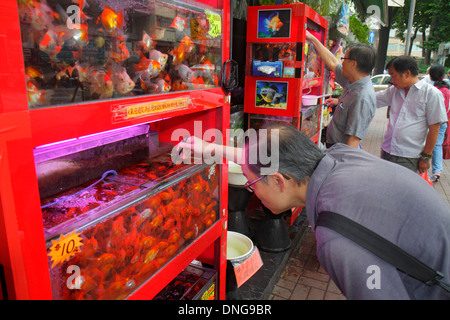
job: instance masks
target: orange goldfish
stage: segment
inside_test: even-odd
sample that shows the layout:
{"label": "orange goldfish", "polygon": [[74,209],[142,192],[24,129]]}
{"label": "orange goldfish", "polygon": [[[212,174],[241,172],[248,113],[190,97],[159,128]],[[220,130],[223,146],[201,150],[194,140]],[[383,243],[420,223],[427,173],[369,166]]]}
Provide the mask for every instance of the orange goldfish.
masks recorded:
{"label": "orange goldfish", "polygon": [[141,56],[140,62],[136,65],[136,71],[142,71],[148,73],[148,75],[152,78],[157,76],[161,71],[161,65],[158,61],[154,60],[148,59],[144,56]]}
{"label": "orange goldfish", "polygon": [[163,79],[158,79],[156,82],[157,88],[157,92],[168,92],[172,89],[171,88],[170,84]]}
{"label": "orange goldfish", "polygon": [[26,80],[27,96],[29,104],[32,107],[36,107],[44,105],[48,105],[50,97],[45,90],[39,90],[36,82],[28,75],[26,75]]}
{"label": "orange goldfish", "polygon": [[187,35],[180,41],[180,45],[182,45],[186,53],[187,52],[191,52],[194,47],[194,44],[190,37],[188,37]]}
{"label": "orange goldfish", "polygon": [[72,0],[72,3],[74,3],[78,4],[80,15],[80,19],[83,21],[89,19],[91,18],[87,16],[86,15],[83,11],[83,10],[86,6],[89,7],[86,0]]}
{"label": "orange goldfish", "polygon": [[100,69],[98,69],[94,68],[89,68],[87,86],[92,94],[96,94],[99,95],[99,99],[111,98],[114,92],[114,87],[111,78],[110,73]]}
{"label": "orange goldfish", "polygon": [[168,55],[160,52],[160,51],[153,49],[151,50],[150,51],[149,57],[151,60],[155,60],[159,62],[161,66],[161,69],[164,69],[168,59]]}
{"label": "orange goldfish", "polygon": [[277,12],[273,12],[269,17],[264,20],[264,24],[266,29],[273,34],[279,31],[283,24],[280,19],[279,17],[279,13]]}
{"label": "orange goldfish", "polygon": [[105,29],[109,31],[114,30],[120,29],[124,24],[124,21],[122,11],[120,10],[118,14],[111,8],[110,7],[105,5],[103,11],[101,15],[97,20],[97,24],[100,20],[101,21]]}
{"label": "orange goldfish", "polygon": [[89,40],[88,33],[88,25],[86,24],[74,24],[73,32],[71,35],[71,37],[75,42],[78,45],[84,46],[88,44]]}
{"label": "orange goldfish", "polygon": [[31,77],[32,78],[42,78],[42,75],[40,71],[33,67],[29,66],[28,65],[25,69],[25,74]]}
{"label": "orange goldfish", "polygon": [[61,36],[62,34],[58,33],[53,30],[48,30],[44,35],[39,44],[39,48],[40,50],[45,52],[52,58],[56,56],[61,50],[62,41]]}
{"label": "orange goldfish", "polygon": [[181,44],[172,49],[172,54],[174,58],[173,60],[173,64],[177,65],[184,61],[185,55],[187,51],[183,45]]}
{"label": "orange goldfish", "polygon": [[109,52],[112,59],[116,62],[122,62],[126,60],[130,57],[130,54],[128,49],[124,41],[120,41],[118,45],[117,46],[117,50]]}
{"label": "orange goldfish", "polygon": [[157,91],[157,85],[151,82],[151,79],[149,74],[145,72],[144,72],[140,74],[139,78],[142,89],[143,89],[148,93],[156,93]]}
{"label": "orange goldfish", "polygon": [[177,30],[183,32],[186,27],[187,23],[186,22],[187,18],[184,18],[184,19],[177,15],[174,19],[172,23],[169,27],[174,28]]}
{"label": "orange goldfish", "polygon": [[215,65],[213,65],[207,58],[203,64],[196,65],[191,68],[194,71],[199,75],[201,75],[209,79],[211,79],[213,74],[215,71]]}

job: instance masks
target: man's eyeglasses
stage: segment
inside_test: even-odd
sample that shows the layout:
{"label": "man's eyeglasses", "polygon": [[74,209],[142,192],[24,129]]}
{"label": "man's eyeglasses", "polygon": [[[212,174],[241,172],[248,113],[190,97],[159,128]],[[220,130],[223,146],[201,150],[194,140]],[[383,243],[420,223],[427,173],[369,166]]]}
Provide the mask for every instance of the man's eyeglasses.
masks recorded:
{"label": "man's eyeglasses", "polygon": [[247,181],[244,185],[244,186],[249,192],[253,193],[254,191],[254,190],[251,186],[265,177],[265,175],[262,176],[250,182]]}
{"label": "man's eyeglasses", "polygon": [[343,57],[343,58],[340,59],[342,60],[357,60],[352,58]]}
{"label": "man's eyeglasses", "polygon": [[[257,182],[267,176],[265,175],[262,176],[250,182],[247,181],[244,185],[244,186],[249,192],[253,193],[254,191],[254,190],[251,186]],[[290,180],[290,177],[282,173],[281,174],[285,179]]]}

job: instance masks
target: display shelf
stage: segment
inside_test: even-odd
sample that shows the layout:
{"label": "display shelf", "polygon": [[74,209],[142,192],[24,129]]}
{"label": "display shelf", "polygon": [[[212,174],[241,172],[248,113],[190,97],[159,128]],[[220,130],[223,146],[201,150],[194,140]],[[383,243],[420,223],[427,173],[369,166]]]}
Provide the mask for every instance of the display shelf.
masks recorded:
{"label": "display shelf", "polygon": [[[318,134],[312,134],[310,125],[303,128],[302,111],[305,107],[302,103],[302,95],[321,95],[323,90],[323,79],[324,65],[313,46],[306,39],[306,30],[317,37],[321,42],[325,43],[327,31],[327,21],[308,6],[302,3],[288,5],[254,6],[248,8],[246,68],[244,112],[249,113],[249,126],[258,122],[256,114],[266,115],[266,121],[274,121],[273,116],[290,117],[291,121],[286,121],[307,134],[311,139],[317,143],[321,126],[320,119],[314,125]],[[323,98],[319,98],[318,105],[322,104]]]}
{"label": "display shelf", "polygon": [[[135,87],[140,94],[122,94],[114,83],[114,95],[106,97],[100,97],[86,91],[88,84],[71,74],[65,85],[70,85],[70,91],[83,99],[68,102],[63,83],[45,82],[56,75],[52,72],[64,70],[51,59],[51,70],[41,70],[46,65],[39,62],[35,53],[40,51],[52,55],[41,41],[46,33],[56,25],[62,29],[63,21],[46,16],[47,26],[36,32],[26,32],[40,27],[25,12],[42,8],[55,10],[60,2],[65,6],[66,2],[54,0],[40,1],[27,2],[8,0],[0,3],[0,47],[1,80],[5,83],[0,89],[0,171],[2,177],[0,187],[0,238],[3,244],[0,254],[0,263],[5,271],[1,288],[7,288],[0,295],[12,299],[55,299],[49,268],[49,249],[46,244],[34,150],[40,147],[72,141],[91,135],[106,134],[112,130],[130,128],[140,125],[150,125],[151,130],[158,131],[160,143],[177,143],[182,137],[172,138],[174,130],[182,129],[201,136],[207,129],[220,129],[223,133],[229,125],[229,102],[220,85],[222,79],[206,86],[172,88],[170,92],[142,92],[143,86]],[[214,61],[215,73],[219,77],[223,62],[229,59],[229,1],[201,0],[197,1],[169,1],[163,6],[164,1],[144,1],[143,5],[153,5],[158,2],[157,10],[128,11],[125,19],[128,34],[108,31],[103,38],[110,47],[106,48],[107,53],[117,65],[126,66],[131,74],[135,63],[113,54],[115,44],[120,45],[121,34],[132,55],[142,48],[142,20],[148,12],[157,12],[156,18],[148,19],[149,23],[156,22],[166,24],[164,38],[149,32],[157,49],[174,56],[173,46],[181,44],[181,40],[174,38],[169,41],[167,37],[191,34],[205,28],[220,27],[211,32],[209,36],[196,34],[193,43],[200,51],[202,46],[210,46],[209,57]],[[151,299],[185,267],[194,259],[202,259],[211,264],[218,273],[217,297],[223,300],[225,296],[226,236],[228,171],[226,163],[218,165],[220,202],[215,222],[130,294],[116,296],[131,299]],[[101,41],[95,25],[100,20],[106,30],[105,22],[96,17],[106,9],[102,0],[90,1],[88,12],[96,18],[88,21],[91,40]],[[197,65],[206,63],[202,56],[190,51],[190,55],[182,64],[192,68],[197,81],[209,70]],[[169,26],[177,18],[177,11],[188,23],[183,31]],[[38,102],[29,97],[31,92],[42,98],[44,91],[53,92],[52,99]],[[111,5],[117,14],[126,8],[131,2]],[[86,54],[76,57],[80,63],[87,63]],[[38,67],[41,74],[35,77],[30,67]],[[222,138],[225,145],[229,139],[225,133]],[[192,79],[185,85],[199,84]],[[196,122],[203,125],[196,131]],[[85,100],[83,94],[90,94],[89,99]],[[78,82],[83,84],[80,88],[75,88]],[[33,82],[27,81],[29,76],[33,77]],[[81,52],[88,52],[85,46]]]}

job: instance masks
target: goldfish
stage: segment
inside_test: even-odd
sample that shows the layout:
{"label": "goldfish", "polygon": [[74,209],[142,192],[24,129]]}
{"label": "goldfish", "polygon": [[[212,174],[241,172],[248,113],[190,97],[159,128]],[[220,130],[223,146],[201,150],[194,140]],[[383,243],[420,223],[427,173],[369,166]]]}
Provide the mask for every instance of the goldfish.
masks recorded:
{"label": "goldfish", "polygon": [[160,52],[160,51],[153,49],[151,51],[150,49],[149,57],[151,60],[155,60],[159,62],[161,66],[161,70],[163,70],[166,64],[168,59],[168,55]]}
{"label": "goldfish", "polygon": [[273,34],[279,31],[283,24],[280,19],[279,17],[279,13],[277,12],[273,12],[269,17],[264,20],[264,25],[267,30]]}
{"label": "goldfish", "polygon": [[42,78],[42,73],[40,71],[33,67],[29,66],[28,65],[25,69],[25,74],[32,78]]}
{"label": "goldfish", "polygon": [[193,66],[191,69],[197,73],[199,75],[200,75],[204,76],[208,78],[212,78],[212,76],[215,71],[215,65],[213,65],[207,58],[203,64]]}
{"label": "goldfish", "polygon": [[175,81],[173,85],[172,86],[172,87],[174,91],[178,91],[187,90],[188,88],[188,87],[182,80],[178,80],[176,81]]}
{"label": "goldfish", "polygon": [[163,79],[158,79],[156,82],[157,88],[157,92],[161,92],[159,93],[165,92],[169,92],[171,89],[171,87],[169,83]]}
{"label": "goldfish", "polygon": [[186,35],[180,42],[180,44],[185,51],[185,52],[189,52],[188,53],[192,51],[194,47],[194,44],[190,37],[189,37]]}
{"label": "goldfish", "polygon": [[203,89],[205,88],[205,84],[204,81],[202,77],[200,77],[194,76],[190,78],[187,84],[187,86],[191,89]]}
{"label": "goldfish", "polygon": [[31,107],[36,107],[49,104],[49,101],[50,97],[46,91],[44,90],[39,90],[37,83],[28,75],[26,75],[26,85],[28,102]]}
{"label": "goldfish", "polygon": [[143,34],[141,42],[140,41],[139,46],[144,53],[147,53],[151,49],[153,45],[153,41],[152,39],[145,30],[143,30]]}
{"label": "goldfish", "polygon": [[150,59],[148,59],[144,56],[142,54],[140,61],[136,66],[136,71],[142,71],[148,73],[148,75],[152,78],[157,76],[161,71],[161,65],[158,61]]}
{"label": "goldfish", "polygon": [[92,94],[96,94],[99,95],[99,99],[111,98],[114,92],[114,88],[109,71],[107,72],[101,69],[99,69],[95,68],[89,68],[88,75],[87,86]]}
{"label": "goldfish", "polygon": [[48,30],[44,35],[39,43],[39,49],[42,51],[47,53],[50,57],[50,58],[54,58],[61,50],[62,47],[61,34],[59,34],[53,30]]}
{"label": "goldfish", "polygon": [[83,11],[86,8],[84,7],[89,7],[86,0],[72,0],[72,3],[74,3],[78,5],[80,14],[80,19],[83,21],[89,19],[91,18],[87,16],[86,15]]}
{"label": "goldfish", "polygon": [[130,57],[130,54],[128,49],[124,41],[119,41],[118,46],[117,44],[116,49],[111,51],[110,53],[110,57],[116,62],[122,62],[126,60]]}
{"label": "goldfish", "polygon": [[47,4],[45,0],[40,2],[36,0],[32,0],[19,5],[19,13],[21,21],[25,23],[30,24],[33,29],[37,31],[42,31],[50,29],[51,26],[54,19],[59,19],[59,14],[50,8]]}
{"label": "goldfish", "polygon": [[180,44],[172,49],[171,54],[172,54],[174,58],[173,60],[173,64],[177,65],[184,61],[187,50],[182,44]]}
{"label": "goldfish", "polygon": [[116,30],[120,29],[124,24],[123,14],[121,9],[118,14],[110,7],[105,5],[102,13],[98,19],[97,20],[97,24],[101,21],[105,29],[109,31]]}
{"label": "goldfish", "polygon": [[112,72],[111,77],[111,79],[117,92],[122,95],[124,95],[128,93],[133,90],[135,86],[135,82],[131,80],[131,79],[123,66],[118,71]]}
{"label": "goldfish", "polygon": [[183,18],[177,15],[174,19],[172,23],[169,27],[174,28],[177,30],[183,32],[186,27],[187,23],[186,22],[187,18]]}
{"label": "goldfish", "polygon": [[185,81],[189,82],[190,78],[195,75],[194,71],[184,64],[178,65],[180,66],[175,67],[175,69],[182,80]]}
{"label": "goldfish", "polygon": [[157,246],[152,249],[148,251],[144,259],[144,263],[148,263],[154,260],[156,257],[159,251],[159,250],[157,247]]}
{"label": "goldfish", "polygon": [[144,72],[139,75],[139,78],[142,89],[146,91],[148,93],[156,93],[157,91],[157,85],[152,82],[149,74]]}
{"label": "goldfish", "polygon": [[70,36],[76,45],[80,46],[84,46],[88,44],[89,40],[88,31],[88,25],[86,24],[74,24],[73,26],[72,33],[70,33]]}

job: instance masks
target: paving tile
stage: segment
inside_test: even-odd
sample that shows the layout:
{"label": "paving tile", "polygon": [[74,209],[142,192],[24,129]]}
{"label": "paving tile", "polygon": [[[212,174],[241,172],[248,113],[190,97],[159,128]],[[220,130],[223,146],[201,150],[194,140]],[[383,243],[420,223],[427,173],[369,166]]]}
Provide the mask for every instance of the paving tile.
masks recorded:
{"label": "paving tile", "polygon": [[310,300],[324,300],[325,292],[326,294],[325,290],[321,290],[316,288],[311,288],[311,289],[308,295],[307,299]]}
{"label": "paving tile", "polygon": [[309,292],[311,288],[307,286],[301,284],[297,284],[297,285],[294,289],[290,298],[290,300],[306,300],[308,296]]}

